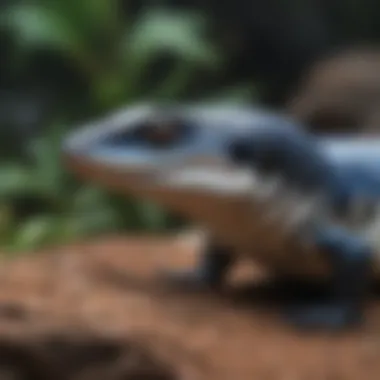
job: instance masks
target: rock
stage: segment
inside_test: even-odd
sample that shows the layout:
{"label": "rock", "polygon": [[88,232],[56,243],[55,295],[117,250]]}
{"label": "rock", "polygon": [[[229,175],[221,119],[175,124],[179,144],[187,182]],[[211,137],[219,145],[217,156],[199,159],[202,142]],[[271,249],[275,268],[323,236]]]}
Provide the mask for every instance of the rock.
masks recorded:
{"label": "rock", "polygon": [[323,132],[352,132],[363,133],[380,131],[380,115],[377,110],[380,105],[380,50],[363,47],[341,50],[335,54],[315,63],[305,75],[297,91],[290,101],[287,108],[290,114],[302,122],[310,126],[312,131]]}

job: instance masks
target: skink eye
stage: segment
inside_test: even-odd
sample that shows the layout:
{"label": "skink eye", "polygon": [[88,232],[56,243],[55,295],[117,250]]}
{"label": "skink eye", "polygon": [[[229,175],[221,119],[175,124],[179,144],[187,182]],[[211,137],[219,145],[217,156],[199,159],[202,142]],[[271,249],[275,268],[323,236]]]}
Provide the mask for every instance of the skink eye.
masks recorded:
{"label": "skink eye", "polygon": [[154,115],[133,128],[120,131],[117,132],[108,137],[105,143],[114,146],[124,147],[136,144],[140,146],[147,146],[157,148],[166,148],[181,143],[193,135],[196,128],[186,120],[170,115],[171,116]]}
{"label": "skink eye", "polygon": [[187,135],[188,129],[186,125],[183,121],[176,118],[158,118],[156,119],[147,121],[147,122],[137,128],[133,133],[134,137],[141,142],[147,143],[156,147],[166,147],[180,141],[183,138]]}

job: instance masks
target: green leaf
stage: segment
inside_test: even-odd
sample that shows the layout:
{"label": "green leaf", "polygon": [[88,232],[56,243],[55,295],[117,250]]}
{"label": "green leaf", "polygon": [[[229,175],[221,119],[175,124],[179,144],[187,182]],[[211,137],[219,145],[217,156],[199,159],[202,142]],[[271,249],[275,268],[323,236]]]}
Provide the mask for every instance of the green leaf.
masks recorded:
{"label": "green leaf", "polygon": [[37,248],[46,243],[50,241],[53,236],[56,229],[57,223],[57,219],[53,216],[38,216],[30,219],[25,222],[20,226],[18,228],[14,236],[14,241],[12,245],[14,249],[19,250],[26,250],[33,249]]}
{"label": "green leaf", "polygon": [[105,194],[99,189],[95,187],[91,186],[83,186],[73,195],[72,204],[72,209],[76,212],[81,211],[90,210],[100,204],[104,204],[106,200]]}
{"label": "green leaf", "polygon": [[120,9],[120,1],[116,0],[82,0],[79,2],[76,0],[75,5],[76,10],[82,14],[82,21],[87,23],[89,27],[91,27],[94,29],[102,29],[112,27],[114,26],[115,22],[119,20]]}
{"label": "green leaf", "polygon": [[182,62],[177,64],[177,66],[158,87],[158,89],[153,92],[153,96],[157,99],[164,100],[174,100],[179,98],[185,91],[186,93],[187,86],[191,81],[193,77],[194,71],[194,67],[187,62]]}
{"label": "green leaf", "polygon": [[71,206],[63,220],[62,231],[61,229],[59,239],[70,239],[114,230],[119,228],[121,224],[120,210],[113,207],[108,196],[105,195],[102,190],[91,186],[84,186],[73,195]]}
{"label": "green leaf", "polygon": [[9,164],[0,166],[0,198],[5,199],[22,194],[33,193],[37,190],[33,177],[31,174],[31,170],[27,168],[20,165],[13,164]]}
{"label": "green leaf", "polygon": [[90,236],[96,234],[117,230],[120,224],[120,219],[117,211],[110,208],[100,208],[87,213],[75,214],[70,215],[64,220],[57,236],[60,241],[64,241],[74,239],[80,237]]}
{"label": "green leaf", "polygon": [[44,49],[51,51],[60,52],[65,54],[64,59],[73,60],[84,74],[90,78],[98,72],[98,61],[91,46],[93,39],[93,33],[88,31],[78,12],[70,1],[42,1],[38,4],[23,3],[12,6],[1,15],[1,24],[12,32],[17,46],[23,50],[23,53],[34,53],[35,50]]}
{"label": "green leaf", "polygon": [[77,41],[77,37],[62,14],[56,11],[52,6],[55,3],[51,1],[50,6],[46,4],[41,5],[31,4],[22,4],[11,7],[2,15],[2,24],[6,26],[12,30],[17,38],[18,42],[22,44],[26,47],[47,47],[62,50],[74,50],[78,48]]}
{"label": "green leaf", "polygon": [[164,53],[173,55],[179,59],[209,67],[213,67],[219,62],[216,50],[206,40],[203,35],[203,29],[205,25],[204,19],[194,14],[156,9],[149,9],[141,18],[136,21],[132,29],[128,31],[124,43],[124,59],[127,75],[132,76],[140,75],[150,62],[160,54]]}
{"label": "green leaf", "polygon": [[8,204],[6,203],[2,203],[4,204],[0,204],[0,239],[3,244],[6,241],[10,234],[11,230],[14,225],[14,216],[12,207]]}
{"label": "green leaf", "polygon": [[35,140],[30,143],[30,151],[31,151],[34,163],[33,175],[34,179],[38,184],[40,191],[50,197],[55,198],[59,197],[65,187],[66,172],[62,166],[61,159],[61,148],[60,150],[61,132],[59,128],[51,128],[50,133],[46,136]]}
{"label": "green leaf", "polygon": [[137,202],[136,206],[138,213],[142,220],[143,226],[144,228],[149,230],[156,231],[163,230],[166,226],[167,217],[165,212],[158,206],[152,203],[148,202]]}

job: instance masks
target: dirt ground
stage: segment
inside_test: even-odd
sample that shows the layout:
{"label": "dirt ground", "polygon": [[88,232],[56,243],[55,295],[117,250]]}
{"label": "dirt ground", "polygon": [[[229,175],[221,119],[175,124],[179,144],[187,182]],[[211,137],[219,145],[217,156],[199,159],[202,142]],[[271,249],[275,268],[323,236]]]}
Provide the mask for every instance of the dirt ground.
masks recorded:
{"label": "dirt ground", "polygon": [[63,247],[34,255],[25,255],[2,264],[0,270],[0,380],[21,379],[25,380],[62,379],[120,380],[133,379],[172,380],[176,379],[241,380],[325,380],[353,379],[378,380],[380,376],[380,301],[373,299],[369,305],[367,323],[360,330],[338,334],[301,334],[288,327],[281,318],[279,311],[282,298],[271,288],[263,283],[260,270],[242,262],[232,274],[230,285],[222,294],[199,293],[170,288],[157,279],[157,271],[163,268],[178,268],[192,265],[196,255],[196,244],[174,237],[111,237]]}

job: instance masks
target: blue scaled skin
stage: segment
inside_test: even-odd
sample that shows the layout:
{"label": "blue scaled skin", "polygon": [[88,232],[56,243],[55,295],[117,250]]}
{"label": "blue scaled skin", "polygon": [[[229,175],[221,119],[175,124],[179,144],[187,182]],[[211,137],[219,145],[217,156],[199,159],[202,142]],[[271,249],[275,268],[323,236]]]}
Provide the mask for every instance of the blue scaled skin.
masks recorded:
{"label": "blue scaled skin", "polygon": [[[380,163],[380,150],[378,157],[357,157],[353,156],[354,161],[330,162],[328,155],[324,155],[324,139],[313,137],[298,129],[274,127],[261,130],[255,130],[249,135],[231,141],[229,152],[232,159],[239,164],[249,165],[267,175],[274,174],[282,175],[294,188],[298,188],[304,193],[322,193],[328,205],[336,215],[344,215],[355,200],[363,197],[372,199],[380,196],[380,167],[373,171],[376,161]],[[303,232],[310,234],[316,247],[325,253],[333,270],[332,302],[321,305],[307,305],[296,307],[288,313],[287,319],[297,327],[339,329],[362,322],[363,303],[370,287],[372,251],[366,241],[340,225],[316,223]],[[204,253],[197,269],[194,272],[171,274],[172,278],[184,284],[195,286],[220,286],[226,273],[233,261],[233,253],[216,245],[210,244]]]}
{"label": "blue scaled skin", "polygon": [[[232,143],[230,151],[233,159],[242,164],[247,164],[267,174],[277,172],[302,191],[323,194],[326,202],[335,215],[343,215],[349,211],[349,207],[359,198],[372,198],[380,196],[380,165],[374,170],[379,161],[379,157],[352,156],[349,160],[336,161],[330,160],[323,148],[326,143],[323,138],[312,137],[301,131],[269,130],[253,133],[251,137]],[[313,328],[340,328],[359,323],[362,318],[363,302],[370,286],[372,250],[365,240],[339,225],[316,221],[304,232],[310,234],[316,247],[326,254],[333,270],[333,300],[330,304],[305,306],[292,310],[288,316],[293,323],[300,327]]]}
{"label": "blue scaled skin", "polygon": [[[138,172],[156,169],[165,170],[166,165],[189,158],[208,156],[221,162],[225,160],[268,174],[277,174],[303,193],[322,195],[325,207],[338,217],[349,213],[351,205],[358,200],[380,201],[380,142],[370,139],[362,141],[352,137],[338,138],[311,135],[291,121],[282,117],[245,109],[204,109],[179,110],[177,119],[164,112],[161,120],[157,114],[131,110],[132,116],[120,115],[70,135],[64,145],[64,153],[73,161],[72,168],[85,176],[88,172],[96,173],[98,166],[103,167],[101,176],[94,175],[105,185],[111,187],[115,185],[115,175],[108,177],[107,173],[121,168],[121,180],[125,175],[127,166]],[[363,311],[363,303],[369,288],[374,247],[363,238],[334,220],[316,215],[312,223],[305,224],[300,234],[307,233],[315,244],[326,256],[331,265],[333,274],[332,303],[320,305],[302,305],[289,311],[286,317],[298,327],[339,329],[361,322]],[[221,246],[219,242],[211,240],[203,253],[196,269],[186,273],[167,273],[166,277],[178,284],[186,284],[192,286],[218,288],[235,259],[233,248]],[[81,165],[86,169],[75,169]]]}

